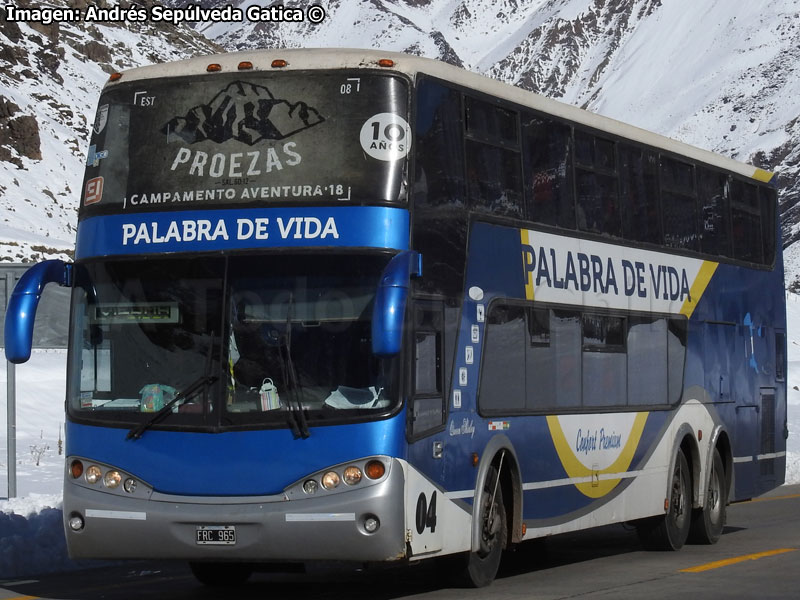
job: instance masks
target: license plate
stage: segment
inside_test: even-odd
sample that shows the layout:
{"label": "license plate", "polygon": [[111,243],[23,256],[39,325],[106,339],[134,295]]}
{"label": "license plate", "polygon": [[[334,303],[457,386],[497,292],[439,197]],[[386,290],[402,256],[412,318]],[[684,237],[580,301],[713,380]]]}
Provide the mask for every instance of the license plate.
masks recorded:
{"label": "license plate", "polygon": [[196,543],[202,545],[235,545],[236,541],[236,535],[235,526],[198,526],[196,530]]}

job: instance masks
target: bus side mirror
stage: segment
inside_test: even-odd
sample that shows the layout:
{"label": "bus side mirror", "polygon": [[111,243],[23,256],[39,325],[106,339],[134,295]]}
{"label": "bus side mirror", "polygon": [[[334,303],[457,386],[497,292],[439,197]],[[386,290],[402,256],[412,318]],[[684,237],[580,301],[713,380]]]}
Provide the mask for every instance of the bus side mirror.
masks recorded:
{"label": "bus side mirror", "polygon": [[49,283],[56,283],[62,286],[71,287],[72,265],[59,260],[46,260],[31,267],[25,272],[17,283],[9,299],[6,313],[4,334],[5,352],[7,360],[13,363],[24,363],[29,359],[31,354],[34,323],[38,304],[45,286]]}
{"label": "bus side mirror", "polygon": [[399,353],[402,345],[402,335],[405,310],[411,278],[422,276],[422,257],[418,252],[409,250],[401,252],[393,257],[383,271],[378,286],[373,309],[372,330],[372,352],[378,356],[392,356]]}

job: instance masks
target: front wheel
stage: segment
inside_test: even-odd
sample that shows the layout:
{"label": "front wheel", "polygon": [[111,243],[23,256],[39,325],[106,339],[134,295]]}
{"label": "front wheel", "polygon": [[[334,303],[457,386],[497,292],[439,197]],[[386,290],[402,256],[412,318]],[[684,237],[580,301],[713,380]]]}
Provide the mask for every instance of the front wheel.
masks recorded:
{"label": "front wheel", "polygon": [[694,511],[692,521],[689,539],[692,543],[707,544],[715,544],[719,539],[726,523],[726,507],[728,499],[728,487],[722,459],[718,450],[715,448],[713,455],[704,505]]}
{"label": "front wheel", "polygon": [[687,461],[683,451],[679,450],[677,454],[670,482],[670,494],[668,510],[665,515],[641,520],[636,525],[638,535],[643,546],[650,550],[678,550],[683,546],[688,537],[691,523],[692,509],[692,488],[691,477]]}
{"label": "front wheel", "polygon": [[481,497],[480,524],[480,541],[478,551],[469,553],[467,563],[460,576],[461,583],[471,587],[484,587],[490,584],[496,576],[507,541],[507,521],[501,485],[498,479],[499,475],[493,467],[487,475]]}

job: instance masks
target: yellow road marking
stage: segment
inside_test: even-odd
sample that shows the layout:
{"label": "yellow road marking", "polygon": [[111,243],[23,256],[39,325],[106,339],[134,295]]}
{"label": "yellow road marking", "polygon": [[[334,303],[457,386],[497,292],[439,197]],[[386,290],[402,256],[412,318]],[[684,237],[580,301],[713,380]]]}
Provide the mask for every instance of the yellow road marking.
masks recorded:
{"label": "yellow road marking", "polygon": [[702,572],[727,566],[750,560],[757,560],[763,558],[791,552],[798,550],[795,548],[784,548],[741,556],[713,562],[698,566],[680,570],[680,572],[695,573]]}
{"label": "yellow road marking", "polygon": [[16,596],[18,597],[14,597],[3,599],[6,600],[40,600],[39,597],[33,596]]}
{"label": "yellow road marking", "polygon": [[757,498],[746,501],[752,503],[761,502],[778,500],[795,499],[800,498],[800,494],[792,494],[794,495],[775,496],[771,497]]}

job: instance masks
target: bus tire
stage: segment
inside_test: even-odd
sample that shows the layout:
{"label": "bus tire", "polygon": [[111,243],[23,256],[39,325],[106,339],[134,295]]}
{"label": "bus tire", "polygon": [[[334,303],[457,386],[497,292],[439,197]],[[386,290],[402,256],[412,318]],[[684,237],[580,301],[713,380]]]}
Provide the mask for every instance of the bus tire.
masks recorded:
{"label": "bus tire", "polygon": [[214,587],[233,586],[245,583],[253,573],[253,569],[250,565],[238,563],[220,563],[190,562],[189,565],[193,575],[200,582],[207,586]]}
{"label": "bus tire", "polygon": [[727,478],[725,473],[722,459],[719,450],[715,448],[713,454],[705,500],[703,507],[694,510],[692,520],[689,538],[689,542],[701,544],[715,544],[719,539],[726,523],[726,507],[728,499],[728,493]]}
{"label": "bus tire", "polygon": [[[497,573],[503,553],[507,543],[507,520],[501,484],[496,480],[499,476],[496,469],[493,467],[488,470],[481,497],[480,513],[480,541],[478,551],[468,553],[466,564],[459,578],[464,586],[477,588],[487,586],[492,583]],[[493,493],[495,502],[491,502]]]}
{"label": "bus tire", "polygon": [[687,540],[691,524],[692,512],[692,480],[687,460],[682,450],[678,450],[670,482],[670,488],[669,507],[665,515],[641,520],[636,525],[638,536],[644,548],[650,550],[679,550]]}

